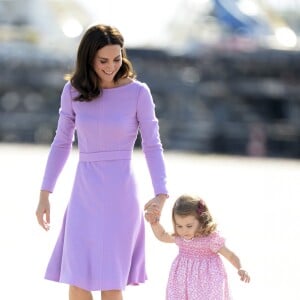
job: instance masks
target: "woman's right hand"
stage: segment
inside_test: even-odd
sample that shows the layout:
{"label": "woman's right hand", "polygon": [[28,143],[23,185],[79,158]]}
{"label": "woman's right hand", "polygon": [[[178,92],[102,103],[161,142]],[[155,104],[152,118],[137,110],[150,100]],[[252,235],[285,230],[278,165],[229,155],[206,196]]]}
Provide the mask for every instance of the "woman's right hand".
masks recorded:
{"label": "woman's right hand", "polygon": [[44,230],[48,231],[50,228],[50,210],[49,193],[48,191],[42,190],[40,193],[40,197],[38,205],[36,211],[36,216],[39,224]]}

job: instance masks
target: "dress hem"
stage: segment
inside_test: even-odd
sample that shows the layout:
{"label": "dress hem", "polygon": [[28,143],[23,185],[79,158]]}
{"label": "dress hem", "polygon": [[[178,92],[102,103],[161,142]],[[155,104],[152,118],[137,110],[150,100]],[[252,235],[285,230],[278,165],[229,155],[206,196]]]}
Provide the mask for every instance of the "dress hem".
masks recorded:
{"label": "dress hem", "polygon": [[64,280],[55,278],[48,275],[49,276],[45,276],[44,279],[47,280],[58,283],[77,287],[91,292],[96,291],[101,291],[116,290],[120,290],[124,291],[125,290],[127,286],[137,286],[146,282],[147,278],[138,282],[136,281],[127,283],[125,286],[119,287],[114,286],[108,287],[102,287],[98,288],[94,287],[87,287],[87,286],[83,284],[79,284],[74,282],[71,282],[71,280]]}

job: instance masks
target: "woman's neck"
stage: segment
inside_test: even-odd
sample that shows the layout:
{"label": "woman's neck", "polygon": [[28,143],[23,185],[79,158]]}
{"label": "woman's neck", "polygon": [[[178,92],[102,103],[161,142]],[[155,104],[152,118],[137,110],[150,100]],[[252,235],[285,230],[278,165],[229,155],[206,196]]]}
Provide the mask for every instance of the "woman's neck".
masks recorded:
{"label": "woman's neck", "polygon": [[101,88],[106,89],[116,88],[121,86],[126,85],[132,82],[132,79],[130,78],[123,78],[119,79],[117,82],[111,81],[113,82],[101,82]]}

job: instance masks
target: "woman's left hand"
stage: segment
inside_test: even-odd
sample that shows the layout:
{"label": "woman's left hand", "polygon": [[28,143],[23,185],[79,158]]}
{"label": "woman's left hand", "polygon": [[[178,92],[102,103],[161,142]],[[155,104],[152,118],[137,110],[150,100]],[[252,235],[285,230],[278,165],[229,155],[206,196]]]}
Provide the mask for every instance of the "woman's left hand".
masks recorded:
{"label": "woman's left hand", "polygon": [[159,221],[159,220],[165,201],[168,197],[168,195],[164,194],[160,194],[155,197],[147,202],[144,207],[145,212],[146,210],[145,216],[146,220],[151,223],[155,223],[155,222]]}

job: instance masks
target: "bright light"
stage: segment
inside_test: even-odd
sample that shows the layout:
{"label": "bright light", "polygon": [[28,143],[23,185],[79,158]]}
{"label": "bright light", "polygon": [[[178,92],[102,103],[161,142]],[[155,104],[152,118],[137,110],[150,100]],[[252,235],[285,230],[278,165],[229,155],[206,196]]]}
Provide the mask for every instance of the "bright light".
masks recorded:
{"label": "bright light", "polygon": [[245,14],[249,16],[257,16],[259,14],[259,10],[257,5],[252,1],[246,0],[242,0],[240,1],[239,1],[237,5],[238,5],[239,9]]}
{"label": "bright light", "polygon": [[275,30],[275,35],[278,42],[283,46],[288,48],[292,48],[296,46],[297,44],[297,37],[293,30],[287,27],[280,27]]}
{"label": "bright light", "polygon": [[75,19],[69,19],[65,21],[64,22],[62,26],[62,30],[65,35],[70,38],[74,38],[78,36],[82,33],[83,29],[82,25]]}

